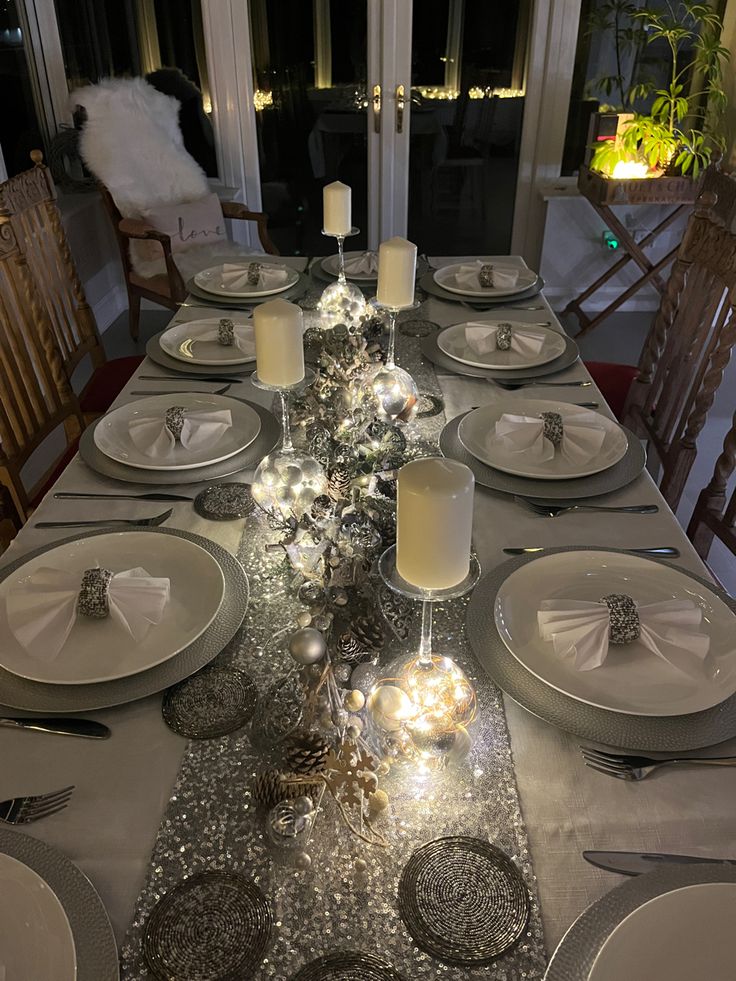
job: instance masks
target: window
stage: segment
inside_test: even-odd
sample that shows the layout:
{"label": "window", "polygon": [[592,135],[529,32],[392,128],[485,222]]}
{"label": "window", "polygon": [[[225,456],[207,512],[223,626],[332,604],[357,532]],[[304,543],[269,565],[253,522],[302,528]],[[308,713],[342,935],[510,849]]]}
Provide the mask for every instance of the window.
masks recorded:
{"label": "window", "polygon": [[17,0],[0,0],[0,90],[3,94],[3,111],[0,115],[0,148],[9,177],[29,167],[29,151],[44,146],[34,92],[35,80],[29,64],[25,26]]}

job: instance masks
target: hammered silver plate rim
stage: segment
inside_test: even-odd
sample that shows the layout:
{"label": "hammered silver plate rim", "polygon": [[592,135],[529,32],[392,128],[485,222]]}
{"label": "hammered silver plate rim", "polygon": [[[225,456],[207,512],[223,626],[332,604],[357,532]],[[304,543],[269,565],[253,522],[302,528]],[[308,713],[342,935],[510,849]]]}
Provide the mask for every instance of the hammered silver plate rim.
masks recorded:
{"label": "hammered silver plate rim", "polygon": [[[618,748],[648,752],[679,752],[709,747],[736,735],[736,694],[713,708],[691,714],[654,717],[623,714],[582,703],[552,688],[532,674],[509,652],[499,635],[494,622],[495,597],[502,583],[517,569],[537,559],[539,555],[526,555],[513,558],[491,570],[477,585],[470,599],[466,616],[466,627],[469,643],[476,659],[501,690],[523,708],[544,721],[579,738]],[[648,559],[684,574],[712,592],[736,614],[736,601],[712,583],[681,567],[656,557]],[[578,551],[605,551],[617,554],[628,554],[623,549],[571,546],[546,549],[544,555]]]}
{"label": "hammered silver plate rim", "polygon": [[636,877],[627,879],[591,905],[574,921],[562,938],[552,956],[544,976],[544,981],[588,981],[595,961],[604,944],[624,919],[647,902],[657,897],[686,886],[715,882],[736,882],[736,870],[720,862],[696,866],[679,866],[663,867]]}
{"label": "hammered silver plate rim", "polygon": [[97,891],[84,873],[61,852],[42,841],[24,833],[0,828],[0,851],[25,864],[39,875],[56,894],[69,920],[77,956],[77,970],[76,981],[119,981],[118,953],[113,931],[107,912]]}
{"label": "hammered silver plate rim", "polygon": [[453,359],[439,348],[437,338],[442,331],[453,325],[448,325],[437,332],[427,335],[421,339],[420,346],[422,356],[425,357],[437,367],[455,374],[466,377],[513,382],[518,379],[540,378],[560,372],[576,364],[579,359],[579,349],[574,339],[561,332],[565,342],[565,348],[559,356],[546,364],[533,367],[503,370],[488,368],[476,368]]}
{"label": "hammered silver plate rim", "polygon": [[640,476],[646,465],[646,453],[639,439],[625,427],[620,427],[626,436],[628,444],[626,452],[618,462],[607,469],[588,476],[547,481],[516,476],[494,469],[476,458],[461,443],[458,432],[460,421],[469,413],[461,413],[446,424],[439,437],[440,450],[444,456],[466,464],[472,471],[478,484],[506,494],[517,495],[527,498],[541,498],[547,500],[577,500],[604,495],[627,486]]}
{"label": "hammered silver plate rim", "polygon": [[[95,420],[84,430],[79,443],[79,455],[83,462],[97,473],[127,483],[166,486],[193,485],[211,482],[220,478],[230,476],[255,467],[277,444],[281,437],[280,424],[274,415],[263,406],[245,399],[237,399],[256,411],[260,419],[261,428],[256,439],[241,451],[223,461],[184,471],[160,471],[137,469],[110,459],[98,449],[94,441],[95,428],[106,418],[102,416]],[[172,391],[172,403],[177,394]]]}
{"label": "hammered silver plate rim", "polygon": [[[57,714],[93,711],[128,703],[158,693],[185,679],[212,661],[234,637],[244,620],[249,600],[249,583],[244,568],[238,560],[218,544],[204,537],[180,530],[159,528],[131,528],[135,533],[166,534],[188,540],[200,546],[216,559],[222,570],[225,583],[225,591],[221,607],[213,623],[203,634],[176,656],[148,670],[126,678],[86,685],[48,685],[23,679],[0,668],[0,705],[16,710]],[[26,562],[50,549],[79,539],[110,533],[111,528],[103,528],[84,535],[76,535],[51,542],[25,554],[0,570],[0,582]]]}
{"label": "hammered silver plate rim", "polygon": [[[183,361],[174,358],[162,349],[160,345],[160,340],[162,336],[169,328],[154,335],[146,343],[146,354],[152,361],[165,368],[185,375],[195,375],[200,376],[207,375],[248,376],[255,370],[255,361],[242,364],[206,365]],[[169,326],[177,326],[188,321],[173,321]],[[163,376],[161,381],[167,381]]]}

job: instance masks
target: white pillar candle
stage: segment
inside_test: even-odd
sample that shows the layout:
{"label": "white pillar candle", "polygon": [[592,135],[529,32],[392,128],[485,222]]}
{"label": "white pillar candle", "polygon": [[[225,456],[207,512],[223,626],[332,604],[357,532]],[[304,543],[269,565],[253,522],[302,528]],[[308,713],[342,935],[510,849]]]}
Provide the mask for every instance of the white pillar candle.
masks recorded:
{"label": "white pillar candle", "polygon": [[351,230],[351,188],[340,181],[336,181],[323,188],[323,230],[331,235],[348,235]]}
{"label": "white pillar candle", "polygon": [[389,307],[400,308],[410,305],[414,301],[417,246],[404,238],[395,237],[379,244],[377,299],[379,303]]}
{"label": "white pillar candle", "polygon": [[470,469],[462,463],[442,458],[423,458],[410,462],[401,468],[398,479],[396,564],[399,575],[413,585],[428,590],[449,588],[461,582],[469,573],[473,510],[474,478]]}
{"label": "white pillar candle", "polygon": [[281,298],[257,306],[253,314],[257,369],[258,378],[266,384],[278,387],[285,387],[295,384],[304,378],[303,317],[301,308]]}

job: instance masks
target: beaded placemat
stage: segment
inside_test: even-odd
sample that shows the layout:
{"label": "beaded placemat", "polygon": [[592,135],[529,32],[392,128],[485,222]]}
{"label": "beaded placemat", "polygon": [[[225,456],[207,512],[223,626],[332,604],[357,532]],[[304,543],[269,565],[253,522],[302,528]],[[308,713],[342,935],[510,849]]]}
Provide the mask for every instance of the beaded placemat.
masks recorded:
{"label": "beaded placemat", "polygon": [[519,870],[506,854],[484,840],[456,835],[429,842],[414,853],[402,872],[398,889],[399,912],[411,935],[421,948],[441,960],[451,964],[477,966],[489,963],[518,941],[522,935],[529,917],[529,894]]}
{"label": "beaded placemat", "polygon": [[162,704],[162,714],[165,722],[173,730],[192,739],[207,739],[226,735],[244,726],[251,720],[258,701],[258,690],[251,678],[243,671],[215,663],[172,687],[165,693]]}
{"label": "beaded placemat", "polygon": [[[258,884],[271,903],[278,926],[257,975],[258,981],[285,981],[326,952],[371,951],[409,981],[462,981],[474,977],[492,981],[542,981],[546,960],[534,875],[519,801],[501,695],[472,654],[465,635],[466,598],[439,605],[435,614],[433,635],[438,650],[449,651],[476,688],[478,711],[470,754],[462,767],[440,771],[428,778],[392,770],[381,782],[391,801],[379,825],[389,848],[366,846],[347,831],[330,811],[317,817],[309,844],[310,868],[301,871],[280,862],[272,851],[252,794],[254,775],[280,763],[283,750],[272,745],[299,724],[287,679],[290,662],[285,642],[302,607],[294,594],[293,577],[277,550],[266,548],[280,536],[254,517],[247,519],[239,554],[251,582],[251,603],[245,627],[217,662],[244,670],[259,687],[259,707],[250,726],[223,739],[193,741],[189,745],[153,851],[147,880],[137,904],[134,920],[121,952],[123,981],[147,981],[150,976],[140,949],[149,913],[160,896],[186,877],[207,868],[240,873]],[[471,968],[445,964],[419,948],[398,914],[397,890],[401,872],[417,849],[440,836],[465,835],[490,841],[508,855],[522,876],[530,895],[530,914],[520,942],[486,965]],[[417,609],[391,603],[389,597],[383,613],[392,625],[386,662],[419,638]],[[398,361],[413,375],[421,392],[440,393],[432,366],[422,362],[417,339],[397,336]],[[413,456],[435,453],[445,418],[442,414],[411,422],[404,430]],[[279,707],[277,720],[266,710],[271,702]],[[355,870],[358,858],[368,867]]]}
{"label": "beaded placemat", "polygon": [[298,973],[293,976],[292,981],[404,981],[404,978],[387,963],[372,955],[353,951],[341,951],[328,954],[316,959],[303,967]]}
{"label": "beaded placemat", "polygon": [[194,501],[194,509],[201,516],[209,520],[218,521],[227,521],[247,517],[257,509],[248,486],[241,483],[217,483],[216,484],[206,488],[197,494]]}
{"label": "beaded placemat", "polygon": [[242,876],[218,872],[202,872],[176,886],[159,901],[150,914],[143,938],[143,954],[148,967],[156,978],[167,981],[174,978],[189,981],[245,981],[253,977],[269,947],[273,920],[270,904],[257,885]]}

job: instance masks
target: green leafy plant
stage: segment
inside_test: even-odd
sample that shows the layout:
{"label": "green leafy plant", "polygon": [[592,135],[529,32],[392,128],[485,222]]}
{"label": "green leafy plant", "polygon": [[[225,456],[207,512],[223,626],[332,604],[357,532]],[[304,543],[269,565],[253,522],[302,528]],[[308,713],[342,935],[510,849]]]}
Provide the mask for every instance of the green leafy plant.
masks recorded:
{"label": "green leafy plant", "polygon": [[[645,34],[647,44],[662,40],[667,43],[671,56],[670,76],[665,87],[657,89],[648,81],[640,81],[631,85],[624,101],[632,105],[638,99],[653,96],[648,115],[636,113],[616,139],[598,146],[591,161],[591,168],[609,175],[620,161],[644,162],[652,171],[670,170],[695,177],[708,162],[714,150],[726,148],[720,126],[728,100],[722,85],[723,66],[730,56],[728,49],[720,44],[722,20],[709,5],[688,0],[668,0],[662,9],[629,10],[630,4],[618,4],[627,8],[623,13]],[[611,7],[615,0],[603,6]],[[690,56],[683,55],[687,48]]]}

